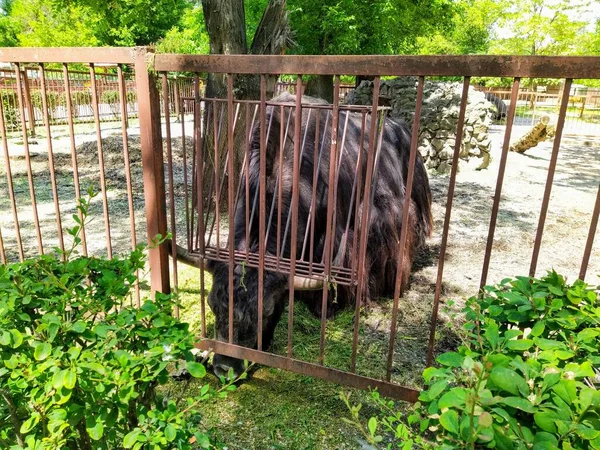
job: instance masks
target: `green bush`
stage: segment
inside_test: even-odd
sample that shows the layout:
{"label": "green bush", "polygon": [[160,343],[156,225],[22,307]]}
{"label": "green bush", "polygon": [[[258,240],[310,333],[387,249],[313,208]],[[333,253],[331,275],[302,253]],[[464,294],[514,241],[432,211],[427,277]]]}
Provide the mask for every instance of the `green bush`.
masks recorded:
{"label": "green bush", "polygon": [[[175,302],[171,296],[158,293],[153,301],[145,300],[139,309],[131,306],[131,293],[136,279],[136,271],[143,269],[145,257],[141,247],[126,257],[109,260],[90,257],[75,256],[72,249],[64,258],[46,255],[20,263],[0,267],[0,447],[12,449],[118,449],[209,448],[209,435],[199,429],[200,403],[234,388],[230,383],[217,391],[207,384],[200,388],[198,397],[176,400],[160,397],[156,388],[168,382],[170,371],[185,368],[193,377],[202,378],[206,373],[205,367],[192,355],[193,339],[186,323],[180,322],[170,314]],[[80,228],[78,224],[68,231],[78,246]],[[83,201],[79,208],[86,214],[89,202]]]}
{"label": "green bush", "polygon": [[[372,396],[383,412],[380,417],[372,417],[366,428],[360,424],[357,407],[351,407],[353,421],[373,444],[384,440],[377,432],[378,425],[392,433],[393,443],[389,447],[407,449],[416,448],[465,449],[483,448],[544,450],[549,449],[600,449],[600,334],[600,310],[599,291],[578,280],[572,285],[567,285],[563,277],[552,271],[542,279],[523,277],[505,280],[497,287],[484,287],[484,295],[469,300],[465,309],[465,341],[456,352],[445,353],[436,358],[440,366],[427,368],[423,374],[426,384],[412,413],[407,416],[394,410],[394,404],[384,400],[375,392]],[[349,406],[348,396],[341,396]]]}
{"label": "green bush", "polygon": [[12,131],[16,129],[20,126],[20,120],[18,98],[17,93],[12,90],[4,89],[0,91],[0,95],[4,111],[5,126],[8,131]]}

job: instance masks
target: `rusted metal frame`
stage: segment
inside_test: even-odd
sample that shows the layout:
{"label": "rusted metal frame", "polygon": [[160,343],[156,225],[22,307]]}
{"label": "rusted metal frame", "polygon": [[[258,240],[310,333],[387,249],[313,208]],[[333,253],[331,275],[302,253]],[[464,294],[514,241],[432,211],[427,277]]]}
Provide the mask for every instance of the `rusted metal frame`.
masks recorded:
{"label": "rusted metal frame", "polygon": [[[272,222],[272,217],[276,199],[275,195],[271,204],[271,211],[267,225],[266,238],[268,240],[269,233]],[[302,165],[305,146],[307,134],[308,134],[308,127],[306,127],[304,131],[301,147],[300,160]],[[274,190],[275,191],[279,190],[279,174],[276,174],[276,178]],[[312,109],[309,109],[307,121],[309,124],[310,120],[310,117],[312,113]],[[280,145],[280,154],[283,158],[283,149]],[[288,210],[288,222],[290,219],[290,215]],[[304,254],[302,251],[301,260]],[[284,240],[287,236],[287,233],[284,237]],[[286,137],[287,135],[287,129],[286,131]],[[303,247],[304,250],[304,244]]]}
{"label": "rusted metal frame", "polygon": [[[140,131],[142,160],[148,240],[150,243],[159,235],[165,237],[167,230],[166,197],[164,179],[164,168],[161,127],[155,125],[161,122],[160,113],[160,100],[154,76],[150,73],[148,65],[151,63],[153,55],[145,49],[140,49],[136,52],[135,65],[135,73],[138,96]],[[152,293],[158,292],[170,293],[169,258],[167,242],[152,246],[149,250],[149,259]]]}
{"label": "rusted metal frame", "polygon": [[[357,256],[359,237],[359,233],[356,224],[358,220],[360,208],[360,202],[359,200],[362,187],[362,168],[363,149],[366,125],[366,112],[362,111],[361,128],[359,154],[358,153],[356,174],[352,194],[351,204],[349,211],[352,209],[352,202],[355,201],[355,222],[352,245],[350,266],[352,269],[351,282],[354,283],[356,276],[357,266],[356,262]],[[351,214],[349,214],[346,230],[348,229]]]}
{"label": "rusted metal frame", "polygon": [[568,78],[565,81],[563,93],[553,145],[553,148],[550,160],[545,188],[534,244],[529,272],[529,277],[534,277],[535,275],[543,233],[552,187],[562,137],[569,100],[569,96],[572,83],[572,79]]}
{"label": "rusted metal frame", "polygon": [[275,75],[281,73],[310,73],[316,75],[332,75],[343,73],[349,75],[386,76],[482,76],[531,78],[600,78],[600,57],[576,57],[480,55],[399,56],[369,55],[333,56],[293,55],[190,55],[162,54],[156,56],[155,62],[157,70],[206,72],[221,73],[234,72],[242,74],[251,73],[262,73]]}
{"label": "rusted metal frame", "polygon": [[[187,247],[190,248],[192,247],[192,241],[193,225],[192,225],[193,211],[191,215],[190,213],[189,197],[188,188],[188,177],[187,154],[187,149],[185,145],[182,148],[183,178],[184,190],[184,203],[186,222],[186,233]],[[193,126],[195,130],[198,125],[196,122],[196,116],[194,113],[194,121]],[[194,110],[198,107],[194,102]],[[182,121],[182,127],[183,125],[184,121]]]}
{"label": "rusted metal frame", "polygon": [[[163,103],[165,122],[168,170],[169,196],[171,233],[173,248],[176,248],[177,242],[176,217],[175,207],[174,182],[174,173],[170,124],[169,98],[167,72],[162,72]],[[172,256],[173,277],[174,289],[178,289],[177,251],[173,251]],[[176,304],[174,310],[175,317],[179,317],[179,308]]]}
{"label": "rusted metal frame", "polygon": [[39,254],[44,254],[41,232],[39,221],[33,176],[31,165],[31,160],[30,156],[26,122],[23,101],[23,93],[20,76],[21,72],[19,64],[15,63],[16,69],[17,92],[19,111],[21,118],[21,124],[26,165],[28,180],[29,190],[32,206],[33,217],[35,225],[38,247]]}
{"label": "rusted metal frame", "polygon": [[480,284],[480,290],[486,284],[490,261],[498,212],[507,159],[511,134],[516,112],[517,98],[520,82],[520,77],[515,77],[513,83],[511,98],[511,102],[507,118],[507,122],[498,174],[493,206],[491,214],[490,223],[484,259]]}
{"label": "rusted metal frame", "polygon": [[31,99],[31,96],[29,82],[27,74],[27,69],[23,69],[23,79],[24,95],[25,105],[27,109],[29,120],[29,126],[31,133],[31,137],[36,137],[35,126],[35,114],[33,106]]}
{"label": "rusted metal frame", "polygon": [[[257,346],[258,350],[262,350],[263,314],[265,256],[266,250],[265,222],[266,208],[266,148],[267,144],[266,117],[266,79],[265,75],[261,74],[260,79],[260,115],[259,113],[260,129],[259,158],[259,262],[258,275],[258,305]],[[269,124],[269,134],[273,115],[271,113]],[[254,210],[251,215],[254,216]]]}
{"label": "rusted metal frame", "polygon": [[387,364],[386,375],[387,382],[391,379],[395,342],[397,331],[397,322],[398,308],[403,272],[403,260],[405,256],[409,225],[409,214],[412,201],[412,191],[413,187],[418,143],[420,119],[423,99],[423,92],[425,80],[424,76],[420,76],[418,82],[416,105],[412,133],[409,161],[409,165],[405,189],[401,231],[397,259],[397,267],[390,334]]}
{"label": "rusted metal frame", "polygon": [[[201,336],[206,338],[206,307],[205,284],[205,243],[204,198],[204,131],[199,91],[199,79],[195,78],[194,92],[197,96],[193,109],[195,125],[193,131],[194,141],[194,145],[196,149],[196,184],[197,192],[198,236],[200,280]],[[181,114],[182,125],[184,122],[185,116],[185,105],[182,103]],[[185,133],[181,136],[185,140]],[[211,113],[207,113],[208,119]]]}
{"label": "rusted metal frame", "polygon": [[[133,200],[133,194],[129,148],[128,144],[127,123],[128,116],[127,107],[127,99],[126,84],[123,72],[123,67],[119,64],[117,67],[117,72],[121,113],[123,152],[128,200],[128,207],[130,219],[131,246],[133,251],[137,246],[137,241],[135,221],[135,212]],[[139,270],[136,270],[135,292],[136,298],[136,304],[138,308],[141,306],[139,280]]]}
{"label": "rusted metal frame", "polygon": [[[233,343],[233,319],[234,297],[234,251],[235,247],[234,236],[234,161],[233,153],[234,149],[234,122],[233,111],[234,107],[233,78],[233,74],[227,74],[227,111],[228,131],[227,138],[228,154],[226,158],[228,189],[228,209],[229,221],[228,232],[229,262],[228,268],[229,274],[228,278],[229,284],[229,342]],[[220,191],[216,197],[220,197],[221,193]],[[215,157],[215,165],[218,161]],[[260,317],[259,324],[261,324]]]}
{"label": "rusted metal frame", "polygon": [[288,307],[288,332],[287,355],[289,359],[292,355],[292,349],[294,302],[294,277],[296,273],[297,227],[299,207],[299,177],[301,160],[300,149],[300,140],[302,121],[302,76],[298,71],[296,87],[296,104],[295,108],[293,170],[292,183],[292,200],[290,206],[292,210],[292,224],[290,254],[289,296]]}
{"label": "rusted metal frame", "polygon": [[[219,134],[221,126],[221,122],[219,119],[219,126],[217,130],[217,103],[213,101],[213,126],[214,148],[214,169],[213,182],[210,190],[209,199],[212,198],[213,185],[216,190],[219,183],[218,181],[219,169],[218,148],[219,142]],[[216,243],[217,255],[219,255],[220,247],[220,238],[219,234],[220,226],[220,222],[219,215],[220,211],[219,196],[215,196],[215,212],[213,221],[216,221]],[[212,235],[209,235],[209,243]]]}
{"label": "rusted metal frame", "polygon": [[63,64],[74,63],[130,64],[134,63],[134,52],[136,49],[129,47],[100,47],[96,48],[74,47],[48,48],[23,47],[18,48],[0,48],[0,61],[19,63],[59,63]]}
{"label": "rusted metal frame", "polygon": [[419,391],[399,385],[338,370],[315,364],[286,357],[213,340],[203,340],[195,344],[196,348],[203,350],[211,350],[217,353],[240,359],[245,359],[256,363],[289,371],[360,389],[376,389],[381,395],[413,403],[418,399]]}
{"label": "rusted metal frame", "polygon": [[250,152],[251,135],[257,110],[255,107],[255,109],[252,121],[252,128],[249,124],[249,110],[250,104],[247,104],[246,111],[245,152],[245,158],[248,163],[245,167],[244,181],[245,183],[245,235],[246,262],[249,257],[250,248],[249,241],[250,243],[249,225],[250,209],[249,200],[250,196],[249,191],[249,174]]}
{"label": "rusted metal frame", "polygon": [[441,292],[445,259],[454,194],[456,182],[456,177],[458,169],[459,157],[462,144],[463,133],[470,82],[470,77],[464,77],[462,94],[457,126],[456,139],[451,167],[443,229],[439,255],[435,294],[431,317],[427,361],[428,368],[433,362],[433,354],[435,342],[435,333],[437,326],[437,321]]}
{"label": "rusted metal frame", "polygon": [[[189,242],[189,246],[188,248],[192,249],[194,244],[194,229],[195,231],[194,220],[195,216],[194,211],[194,206],[197,201],[196,194],[197,196],[197,185],[196,187],[197,178],[195,175],[197,170],[196,165],[196,153],[197,149],[195,143],[192,146],[192,152],[191,158],[192,162],[191,175],[192,179],[191,194],[191,203],[189,207],[190,221],[190,225],[186,224],[189,228],[190,237]],[[199,89],[196,93],[196,84],[193,85],[194,93],[195,97],[199,97]],[[195,138],[195,130],[198,123],[194,121],[194,129],[193,134]],[[201,108],[201,104],[199,102],[197,107]],[[200,127],[202,123],[202,119],[200,123]],[[195,78],[198,77],[196,73]],[[202,118],[202,115],[198,116]]]}
{"label": "rusted metal frame", "polygon": [[109,213],[105,174],[104,158],[102,146],[102,139],[100,121],[97,86],[96,83],[95,69],[93,64],[90,64],[90,76],[92,96],[92,107],[94,116],[97,139],[97,145],[99,166],[100,182],[103,204],[103,208],[105,227],[105,234],[107,249],[107,255],[109,259],[112,259],[112,250]]}
{"label": "rusted metal frame", "polygon": [[324,351],[325,345],[326,325],[329,288],[329,284],[331,281],[331,270],[333,246],[333,242],[335,238],[335,234],[333,218],[335,206],[335,198],[336,190],[335,185],[337,178],[337,156],[338,146],[337,142],[338,136],[339,106],[339,91],[340,77],[336,74],[334,82],[334,92],[332,112],[331,146],[330,145],[329,166],[328,196],[324,254],[325,270],[325,277],[322,295],[320,340],[319,355],[318,361],[321,366],[324,362]]}
{"label": "rusted metal frame", "polygon": [[[380,84],[380,77],[378,76],[374,79],[373,93],[373,97],[370,122],[369,139],[369,145],[367,161],[367,169],[365,177],[360,229],[360,240],[359,255],[357,265],[358,270],[357,277],[358,281],[357,286],[354,323],[351,362],[351,373],[356,372],[356,361],[358,345],[358,335],[360,323],[360,307],[363,300],[364,280],[367,241],[370,216],[370,193],[372,186],[373,171],[375,159],[376,137],[377,126],[375,126],[377,116]],[[358,200],[358,190],[357,193],[357,203],[361,203]],[[354,220],[358,222],[358,215]]]}
{"label": "rusted metal frame", "polygon": [[585,248],[579,275],[579,280],[585,280],[586,275],[590,257],[593,246],[597,227],[600,214],[600,183],[599,185],[597,195],[594,208],[592,215],[590,226]]}
{"label": "rusted metal frame", "polygon": [[82,252],[84,256],[88,256],[87,248],[87,244],[85,226],[83,215],[79,207],[81,196],[78,167],[74,128],[71,93],[68,66],[67,64],[63,64],[63,76],[65,88],[67,119],[69,131],[72,167],[78,218],[79,218],[80,236],[82,247]]}
{"label": "rusted metal frame", "polygon": [[8,190],[15,228],[15,234],[20,261],[24,262],[24,255],[17,209],[11,168],[7,134],[4,113],[4,107],[2,99],[0,95],[0,131],[2,140],[4,155],[4,162],[7,180]]}
{"label": "rusted metal frame", "polygon": [[58,192],[56,180],[56,175],[54,163],[54,159],[52,141],[52,137],[48,112],[47,91],[45,72],[43,64],[39,64],[39,71],[41,86],[42,108],[43,109],[42,114],[47,138],[48,160],[54,204],[56,219],[58,246],[61,251],[61,256],[63,260],[66,259],[63,233]]}

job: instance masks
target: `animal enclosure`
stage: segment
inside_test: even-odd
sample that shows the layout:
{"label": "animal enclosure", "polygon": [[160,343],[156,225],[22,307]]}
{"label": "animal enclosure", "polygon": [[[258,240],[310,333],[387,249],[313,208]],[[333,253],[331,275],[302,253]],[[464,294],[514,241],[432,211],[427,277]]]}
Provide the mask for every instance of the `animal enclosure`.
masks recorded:
{"label": "animal enclosure", "polygon": [[[414,385],[407,387],[398,355],[407,347],[415,347],[424,364],[431,363],[436,352],[436,334],[440,304],[458,293],[451,286],[458,284],[471,293],[502,276],[539,273],[554,266],[564,243],[579,254],[564,270],[575,270],[574,276],[591,279],[600,269],[594,243],[600,206],[597,141],[561,143],[572,79],[599,77],[600,58],[490,57],[292,57],[153,55],[145,49],[45,50],[1,49],[0,62],[74,64],[116,63],[120,111],[127,107],[124,66],[134,70],[139,119],[101,125],[95,77],[90,78],[94,126],[85,130],[67,118],[67,127],[53,129],[43,103],[45,138],[33,144],[27,133],[23,100],[19,104],[21,121],[16,135],[6,130],[6,115],[0,115],[4,164],[0,249],[3,262],[66,245],[62,230],[73,223],[74,205],[90,183],[101,193],[92,210],[99,219],[87,226],[82,251],[109,256],[159,234],[171,233],[170,241],[149,251],[151,286],[156,290],[178,289],[182,261],[197,265],[201,314],[199,347],[232,358],[245,359],[362,388],[377,388],[384,394],[414,401],[419,393]],[[409,249],[411,197],[425,180],[415,175],[419,159],[416,142],[425,77],[462,77],[458,131],[464,124],[471,76],[514,77],[506,127],[496,127],[497,165],[476,174],[458,163],[463,133],[457,132],[449,177],[429,173],[433,202],[434,236],[414,254],[413,275],[401,297],[401,281],[409,276],[405,264],[394,264],[390,300],[371,299],[370,309],[387,305],[383,326],[374,323],[368,309],[361,311],[370,241],[368,230],[376,224],[372,212],[387,165],[382,162],[388,107],[379,104],[378,87],[381,76],[417,77],[414,121],[402,155],[408,161],[401,185],[405,196],[387,212],[403,219],[394,240],[394,261],[403,261]],[[555,140],[536,156],[539,168],[532,185],[527,215],[506,202],[513,181],[509,149],[522,77],[564,78],[563,95]],[[281,75],[331,75],[335,90],[333,104],[311,104],[299,95],[275,102],[270,99],[274,77]],[[256,349],[237,345],[234,303],[244,289],[257,289]],[[215,339],[215,318],[207,304],[207,285],[215,282],[205,269],[219,261],[227,274],[227,333]],[[295,338],[302,331],[296,317],[301,296],[314,297],[319,323],[315,353],[310,360],[300,360]],[[375,93],[370,107],[342,104],[340,75],[374,76]],[[262,346],[267,277],[277,275],[281,317],[271,349]],[[565,183],[586,212],[561,225],[550,208],[553,190],[564,194]],[[328,320],[343,289],[359,300],[349,306],[354,314],[340,336],[330,333],[336,318]],[[559,155],[570,154],[572,147],[585,149],[591,171],[586,171],[585,158],[575,172],[562,175]],[[338,196],[340,174],[347,160],[352,136],[361,144],[351,167],[346,199]],[[193,73],[194,90],[174,98],[169,89],[168,76],[177,73]],[[218,76],[225,88],[222,98],[205,98],[200,87],[200,76]],[[258,86],[256,100],[237,99],[237,85],[245,80]],[[418,324],[412,324],[404,303],[420,303],[428,317]],[[457,269],[474,281],[449,277],[446,265],[472,258],[471,266]],[[327,356],[331,347],[344,347],[345,366],[331,366]],[[524,260],[522,273],[509,272],[493,258],[498,254],[508,261]],[[301,174],[319,170],[319,160],[329,168],[321,185]],[[258,245],[235,246],[234,234],[242,222],[239,242],[250,242],[250,232],[258,234]],[[478,192],[466,189],[474,176],[487,179]],[[259,189],[250,189],[250,170],[254,170]],[[256,272],[256,287],[245,283],[251,270]],[[291,158],[289,173],[280,172],[286,155]],[[307,117],[318,119],[310,130],[301,123]],[[574,221],[586,236],[575,239]],[[295,92],[302,92],[302,76],[298,76]],[[377,345],[362,340],[379,334]],[[306,211],[298,206],[302,197],[308,200]],[[403,329],[403,321],[420,330]],[[315,237],[317,228],[323,237],[319,243]],[[309,151],[315,164],[306,163]],[[520,237],[504,234],[510,229]]]}

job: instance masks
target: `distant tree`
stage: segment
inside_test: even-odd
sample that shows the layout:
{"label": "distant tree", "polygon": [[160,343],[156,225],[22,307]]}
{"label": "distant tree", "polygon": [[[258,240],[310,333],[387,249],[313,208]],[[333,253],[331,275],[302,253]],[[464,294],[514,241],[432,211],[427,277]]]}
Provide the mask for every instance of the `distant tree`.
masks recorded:
{"label": "distant tree", "polygon": [[589,23],[585,20],[590,2],[585,0],[557,0],[551,2],[547,0],[515,0],[510,3],[499,21],[498,38],[493,43],[490,49],[491,53],[527,55],[568,55],[582,53],[580,43],[587,38],[589,33],[586,29]]}
{"label": "distant tree", "polygon": [[[298,45],[291,50],[300,54],[417,54],[419,36],[427,36],[451,26],[455,2],[448,0],[288,0],[291,24]],[[332,78],[328,76],[312,77],[307,86],[307,92],[331,100],[333,96]]]}
{"label": "distant tree", "polygon": [[0,0],[0,46],[9,47],[18,45],[14,23],[10,16],[13,0]]}
{"label": "distant tree", "polygon": [[189,6],[184,12],[179,23],[171,28],[156,44],[156,52],[167,53],[209,54],[209,38],[205,27],[202,6],[199,4]]}
{"label": "distant tree", "polygon": [[16,42],[20,46],[92,46],[100,44],[94,33],[95,23],[100,20],[88,7],[74,4],[66,4],[58,9],[50,0],[14,0],[11,7],[9,18]]}
{"label": "distant tree", "polygon": [[494,35],[493,30],[503,11],[503,4],[497,0],[459,0],[452,19],[452,26],[431,35],[417,37],[418,50],[420,54],[484,54],[488,52]]}

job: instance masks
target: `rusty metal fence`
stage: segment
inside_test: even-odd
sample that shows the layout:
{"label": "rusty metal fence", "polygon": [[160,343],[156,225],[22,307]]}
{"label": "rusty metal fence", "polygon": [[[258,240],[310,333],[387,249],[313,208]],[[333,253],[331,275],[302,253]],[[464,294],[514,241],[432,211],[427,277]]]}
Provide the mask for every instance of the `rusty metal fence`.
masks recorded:
{"label": "rusty metal fence", "polygon": [[[401,263],[397,265],[389,322],[385,335],[387,346],[382,372],[376,376],[360,374],[356,364],[360,348],[361,302],[364,291],[368,230],[371,208],[387,108],[380,106],[378,92],[382,76],[417,76],[417,92],[404,199],[411,199],[418,148],[417,138],[426,76],[463,77],[458,130],[464,127],[471,76],[512,77],[513,83],[490,213],[483,261],[479,274],[479,288],[487,283],[502,197],[505,173],[521,78],[564,78],[564,90],[541,203],[534,205],[538,212],[528,273],[536,274],[567,111],[569,88],[574,78],[600,78],[600,58],[456,56],[445,57],[349,56],[344,57],[155,55],[145,48],[102,48],[94,49],[0,49],[0,63],[38,64],[46,150],[34,156],[28,142],[24,97],[19,93],[19,113],[22,144],[7,139],[7,119],[0,104],[0,125],[6,198],[1,202],[0,251],[1,263],[67,245],[63,229],[74,222],[68,218],[66,202],[84,197],[85,183],[80,174],[99,188],[100,196],[93,211],[101,220],[94,231],[87,227],[83,236],[83,251],[111,256],[115,251],[170,231],[172,241],[149,250],[150,281],[153,290],[167,292],[178,287],[181,257],[199,268],[201,323],[199,348],[360,388],[377,388],[383,394],[414,402],[419,391],[401,385],[392,378],[394,353],[398,351],[398,330],[401,281],[407,276]],[[281,355],[262,347],[264,295],[258,295],[257,347],[249,348],[236,344],[233,316],[234,267],[258,268],[258,291],[262,292],[267,271],[287,277],[287,342]],[[66,96],[68,152],[55,151],[56,140],[48,112],[48,87],[43,65],[48,63],[64,63],[65,87],[69,94],[69,64],[87,64],[90,68],[90,89],[95,128],[92,143],[84,148],[78,143],[70,94]],[[341,261],[335,258],[336,182],[344,156],[347,119],[353,113],[363,125],[358,132],[365,143],[364,172],[356,168],[350,203],[355,216],[345,222],[342,232],[351,257]],[[312,140],[317,161],[324,153],[332,163],[326,193],[323,251],[316,255],[313,237],[315,214],[308,214],[304,233],[299,233],[299,189],[309,193],[315,206],[316,181],[302,185],[300,175],[307,140]],[[430,318],[428,322],[427,364],[432,364],[448,248],[462,133],[457,133],[450,172],[436,222],[441,224]],[[325,364],[328,296],[331,283],[353,291],[356,297],[346,370]],[[320,290],[323,300],[320,312],[319,351],[311,362],[295,358],[295,290],[298,277]],[[210,260],[228,264],[229,333],[220,340],[210,336],[205,291],[205,268]],[[109,152],[101,122],[95,64],[115,64],[121,123],[118,150]],[[369,107],[340,104],[341,75],[374,76],[373,102]],[[334,104],[308,105],[301,100],[302,75],[334,75]],[[284,156],[266,159],[270,122],[274,116],[266,111],[278,112],[281,122],[278,150],[291,145],[293,173],[283,174],[274,169]],[[579,278],[585,279],[592,255],[600,210],[600,174],[592,174],[598,187],[593,210],[587,215],[587,238],[580,257]],[[284,74],[298,75],[294,101],[276,103],[267,98],[267,78]],[[256,222],[261,243],[255,248],[235,247],[236,209],[241,204],[245,232]],[[203,98],[200,74],[223,74],[226,94],[221,98]],[[124,71],[134,71],[139,127],[127,126],[127,84]],[[252,135],[259,129],[257,175],[263,188],[251,193],[247,185]],[[255,77],[259,87],[259,100],[236,99],[235,79],[242,76]],[[184,91],[179,84],[168,84],[169,75],[194,72],[192,90]],[[308,134],[302,126],[302,112],[320,117],[325,125]],[[405,225],[396,239],[397,261],[404,260],[409,235]],[[276,195],[269,204],[265,198],[267,165],[273,170]],[[281,214],[282,188],[286,176],[291,190],[287,214]],[[408,223],[410,200],[402,203],[403,224]],[[276,242],[275,250],[267,252],[265,242]],[[48,188],[40,199],[40,179]],[[329,145],[322,145],[324,135],[330,136]],[[93,168],[81,169],[93,158]],[[114,185],[121,178],[123,189]],[[287,127],[295,132],[287,137]]]}

